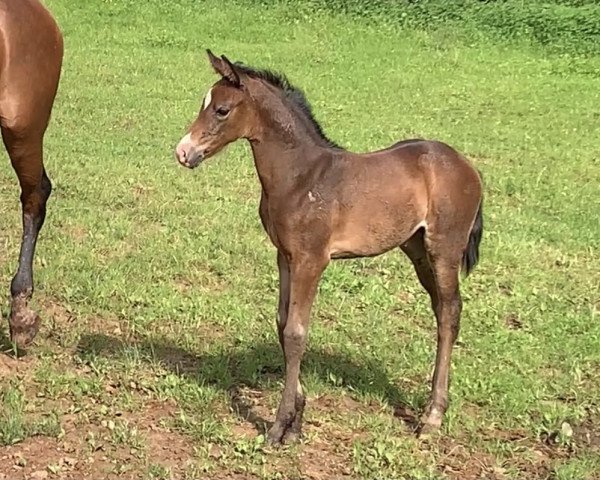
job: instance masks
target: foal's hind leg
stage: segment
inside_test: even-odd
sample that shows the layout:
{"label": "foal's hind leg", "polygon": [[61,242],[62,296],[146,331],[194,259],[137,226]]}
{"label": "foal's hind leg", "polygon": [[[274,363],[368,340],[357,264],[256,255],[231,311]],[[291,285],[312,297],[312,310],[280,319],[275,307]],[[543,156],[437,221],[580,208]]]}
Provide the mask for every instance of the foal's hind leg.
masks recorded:
{"label": "foal's hind leg", "polygon": [[23,233],[18,268],[11,284],[11,293],[12,299],[10,320],[9,321],[11,338],[19,347],[25,347],[32,341],[39,329],[40,319],[38,315],[28,307],[28,303],[33,293],[33,280],[32,263],[38,234],[44,222],[46,211],[46,203],[51,191],[51,184],[43,166],[42,150],[44,128],[38,128],[33,130],[13,128],[2,126],[2,136],[13,166],[20,182],[22,211]]}
{"label": "foal's hind leg", "polygon": [[401,248],[405,254],[409,257],[413,264],[418,278],[421,284],[430,296],[432,308],[437,320],[438,316],[439,302],[437,288],[434,273],[431,266],[424,243],[423,230],[421,229],[414,234]]}
{"label": "foal's hind leg", "polygon": [[437,322],[437,349],[434,373],[430,400],[422,417],[421,433],[440,428],[448,403],[449,374],[452,349],[458,333],[462,304],[459,289],[459,272],[463,253],[455,248],[449,248],[425,240],[422,234],[417,234],[401,247],[412,261],[420,281],[431,297],[432,306]]}
{"label": "foal's hind leg", "polygon": [[438,295],[437,324],[437,349],[431,396],[430,401],[422,418],[422,432],[439,428],[448,405],[449,375],[452,350],[459,332],[462,303],[459,288],[459,276],[462,258],[462,251],[438,249],[433,246],[433,251],[430,255],[432,269],[436,283]]}

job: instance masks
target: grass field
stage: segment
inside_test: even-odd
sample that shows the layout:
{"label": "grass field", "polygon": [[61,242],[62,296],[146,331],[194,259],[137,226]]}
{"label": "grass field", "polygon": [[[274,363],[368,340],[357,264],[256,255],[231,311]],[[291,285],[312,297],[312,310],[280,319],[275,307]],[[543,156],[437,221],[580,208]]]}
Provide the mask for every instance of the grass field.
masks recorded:
{"label": "grass field", "polygon": [[[466,39],[452,30],[422,33],[372,25],[340,16],[304,16],[282,6],[266,8],[218,1],[47,0],[65,34],[66,53],[62,81],[47,139],[47,168],[55,186],[35,263],[35,302],[45,321],[36,343],[23,358],[15,359],[6,340],[0,366],[0,479],[46,478],[379,479],[600,479],[600,271],[599,248],[600,57],[555,56],[535,47]],[[277,285],[275,251],[262,230],[257,212],[260,189],[248,147],[240,142],[193,172],[176,166],[172,152],[215,78],[203,53],[206,47],[250,64],[281,70],[304,89],[329,137],[354,151],[373,150],[407,137],[421,136],[446,141],[472,158],[485,177],[485,231],[480,265],[463,284],[464,309],[461,333],[454,357],[450,408],[441,435],[419,439],[411,424],[427,398],[435,345],[434,319],[409,262],[399,252],[372,259],[333,263],[322,280],[302,375],[308,395],[304,442],[276,451],[265,446],[260,435],[274,416],[282,385],[282,361],[274,326]],[[20,244],[20,218],[17,181],[5,154],[0,171],[0,284],[8,291]]]}

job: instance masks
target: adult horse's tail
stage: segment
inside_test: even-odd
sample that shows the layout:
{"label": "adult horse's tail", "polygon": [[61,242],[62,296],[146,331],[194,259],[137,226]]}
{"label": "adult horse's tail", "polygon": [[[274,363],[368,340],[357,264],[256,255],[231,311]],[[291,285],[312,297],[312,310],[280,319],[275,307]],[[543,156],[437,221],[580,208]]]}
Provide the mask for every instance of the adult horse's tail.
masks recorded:
{"label": "adult horse's tail", "polygon": [[462,269],[466,276],[470,273],[477,263],[479,259],[479,246],[481,241],[483,230],[483,218],[482,214],[483,202],[483,198],[482,198],[471,230],[469,236],[467,247],[463,255],[462,265]]}

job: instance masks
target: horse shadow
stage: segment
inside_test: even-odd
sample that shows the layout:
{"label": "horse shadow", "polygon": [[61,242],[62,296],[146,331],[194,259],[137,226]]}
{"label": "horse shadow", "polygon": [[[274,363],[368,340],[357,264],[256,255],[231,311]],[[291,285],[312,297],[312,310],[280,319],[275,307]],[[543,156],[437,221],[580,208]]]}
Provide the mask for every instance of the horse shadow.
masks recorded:
{"label": "horse shadow", "polygon": [[[259,414],[253,402],[249,401],[242,393],[245,387],[255,390],[265,388],[265,378],[284,379],[284,370],[282,353],[276,341],[271,343],[262,341],[252,344],[222,348],[198,354],[193,353],[166,339],[127,340],[101,333],[83,334],[76,348],[81,356],[97,356],[116,359],[125,357],[128,349],[135,347],[143,360],[153,364],[158,363],[172,373],[183,378],[220,389],[228,394],[231,410],[243,420],[250,423],[259,434],[264,434],[273,424]],[[311,348],[306,352],[302,367],[305,375],[311,375],[337,386],[351,386],[351,390],[359,394],[368,394],[381,399],[393,407],[394,414],[411,430],[416,431],[419,425],[418,412],[427,400],[423,392],[414,392],[414,385],[402,385],[402,389],[391,383],[381,363],[375,359],[363,356],[357,361],[346,354]]]}

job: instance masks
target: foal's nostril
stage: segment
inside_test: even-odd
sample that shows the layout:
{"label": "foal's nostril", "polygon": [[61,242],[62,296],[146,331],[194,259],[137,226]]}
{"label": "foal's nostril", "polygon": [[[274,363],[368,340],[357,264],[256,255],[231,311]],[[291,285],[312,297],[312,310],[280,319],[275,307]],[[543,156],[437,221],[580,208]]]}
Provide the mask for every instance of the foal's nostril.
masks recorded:
{"label": "foal's nostril", "polygon": [[176,147],[175,152],[178,161],[183,164],[186,164],[193,155],[193,150],[194,148],[191,139],[190,134],[186,134],[180,141]]}
{"label": "foal's nostril", "polygon": [[180,145],[178,145],[175,150],[175,155],[177,159],[177,160],[185,162],[187,158],[187,153],[184,147]]}

